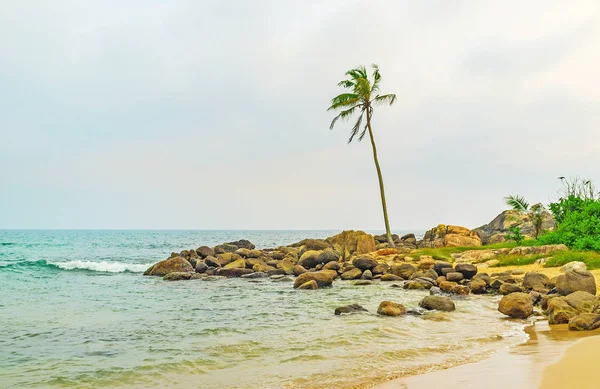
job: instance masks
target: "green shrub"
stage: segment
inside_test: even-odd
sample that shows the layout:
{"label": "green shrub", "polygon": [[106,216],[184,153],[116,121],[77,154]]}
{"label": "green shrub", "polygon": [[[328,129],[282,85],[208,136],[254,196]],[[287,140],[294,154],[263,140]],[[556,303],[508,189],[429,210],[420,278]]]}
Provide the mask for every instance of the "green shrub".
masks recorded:
{"label": "green shrub", "polygon": [[558,244],[563,243],[569,247],[576,250],[589,250],[600,251],[600,200],[584,199],[577,198],[572,195],[558,203],[551,204],[550,208],[555,216],[557,223],[560,219],[557,230],[544,235],[540,237],[540,242],[544,244]]}
{"label": "green shrub", "polygon": [[592,251],[588,252],[574,251],[559,251],[561,252],[556,252],[545,262],[545,267],[559,267],[573,261],[577,261],[584,262],[589,270],[596,269],[600,268],[600,254]]}
{"label": "green shrub", "polygon": [[511,240],[515,242],[516,242],[517,245],[521,245],[524,239],[524,237],[521,233],[521,231],[520,227],[512,226],[513,227],[509,227],[509,231],[506,235],[505,237],[507,240]]}

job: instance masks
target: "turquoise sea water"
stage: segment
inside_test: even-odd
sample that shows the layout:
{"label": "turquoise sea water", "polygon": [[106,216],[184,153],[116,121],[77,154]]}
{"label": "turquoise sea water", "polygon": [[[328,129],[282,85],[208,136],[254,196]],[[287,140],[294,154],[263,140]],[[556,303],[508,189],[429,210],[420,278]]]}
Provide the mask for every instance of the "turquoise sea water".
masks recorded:
{"label": "turquoise sea water", "polygon": [[[0,231],[0,387],[67,387],[86,388],[119,387],[244,388],[338,388],[369,387],[387,378],[461,363],[523,340],[522,322],[506,321],[497,312],[494,298],[476,296],[457,303],[457,312],[392,318],[373,315],[380,301],[393,300],[414,308],[426,292],[397,289],[383,283],[360,288],[337,280],[333,288],[314,291],[296,291],[289,282],[235,280],[166,282],[156,277],[144,277],[140,274],[153,263],[169,256],[171,252],[245,238],[262,248],[292,243],[307,237],[327,237],[338,231]],[[335,307],[358,302],[372,313],[346,316],[333,316]]]}

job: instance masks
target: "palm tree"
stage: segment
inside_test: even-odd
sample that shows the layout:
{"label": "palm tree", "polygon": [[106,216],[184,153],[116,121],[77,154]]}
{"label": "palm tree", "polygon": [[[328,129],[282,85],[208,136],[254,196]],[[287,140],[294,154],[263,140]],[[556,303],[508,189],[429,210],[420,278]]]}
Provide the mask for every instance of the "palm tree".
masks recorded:
{"label": "palm tree", "polygon": [[543,216],[544,206],[540,203],[530,206],[523,196],[516,195],[514,196],[510,195],[504,199],[506,204],[513,208],[512,209],[525,213],[527,213],[530,218],[534,228],[534,238],[537,239],[542,229],[543,220]]}
{"label": "palm tree", "polygon": [[[373,107],[381,105],[392,105],[396,99],[396,95],[392,94],[379,95],[379,85],[381,81],[381,76],[377,65],[373,64],[372,82],[369,78],[366,69],[364,65],[346,72],[347,79],[338,83],[339,86],[349,90],[349,93],[343,93],[335,97],[331,101],[331,105],[327,110],[342,110],[331,122],[330,129],[333,129],[335,124],[339,119],[348,120],[354,113],[358,113],[358,118],[351,130],[350,136],[348,142],[350,143],[357,137],[358,142],[362,140],[368,130],[372,148],[374,161],[378,176],[384,218],[387,238],[389,247],[394,247],[394,243],[392,237],[389,224],[382,174],[377,155],[377,151],[373,134],[371,122],[373,114]],[[363,128],[363,118],[366,122]]]}

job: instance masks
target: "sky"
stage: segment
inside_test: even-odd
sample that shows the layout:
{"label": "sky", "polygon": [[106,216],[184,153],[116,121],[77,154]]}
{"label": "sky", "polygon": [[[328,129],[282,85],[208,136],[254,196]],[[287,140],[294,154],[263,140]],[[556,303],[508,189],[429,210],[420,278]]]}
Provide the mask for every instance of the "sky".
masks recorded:
{"label": "sky", "polygon": [[380,230],[384,228],[377,178],[369,142],[347,144],[351,123],[340,123],[330,132],[332,113],[326,111],[331,98],[342,91],[335,86],[349,68],[377,63],[382,73],[382,92],[398,95],[394,106],[377,108],[372,122],[385,184],[391,230],[425,230],[441,223],[477,227],[490,221],[505,208],[503,197],[517,192],[532,202],[548,202],[557,197],[558,176],[580,175],[600,182],[600,11],[599,1],[444,1],[321,0],[187,1],[0,1],[0,228],[115,229],[353,229]]}

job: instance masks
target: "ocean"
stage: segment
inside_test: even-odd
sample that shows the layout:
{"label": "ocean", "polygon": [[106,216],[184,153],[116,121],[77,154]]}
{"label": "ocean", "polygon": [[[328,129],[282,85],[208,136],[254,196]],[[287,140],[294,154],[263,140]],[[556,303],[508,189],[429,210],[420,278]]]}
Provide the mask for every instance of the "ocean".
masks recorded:
{"label": "ocean", "polygon": [[[498,299],[490,296],[473,296],[456,302],[457,310],[451,313],[433,312],[422,316],[382,317],[375,313],[380,302],[386,300],[400,302],[409,308],[416,307],[427,292],[390,288],[386,282],[360,287],[337,280],[332,288],[309,291],[294,290],[290,281],[231,279],[208,281],[167,282],[158,277],[145,277],[141,274],[152,264],[169,256],[171,252],[242,239],[250,239],[259,249],[285,245],[307,238],[324,238],[340,231],[164,231],[0,230],[0,388],[111,388],[116,387],[163,388],[367,388],[394,377],[425,372],[480,359],[497,350],[523,342],[525,321],[505,320],[496,310]],[[353,303],[362,304],[370,313],[334,316],[334,308]]]}

